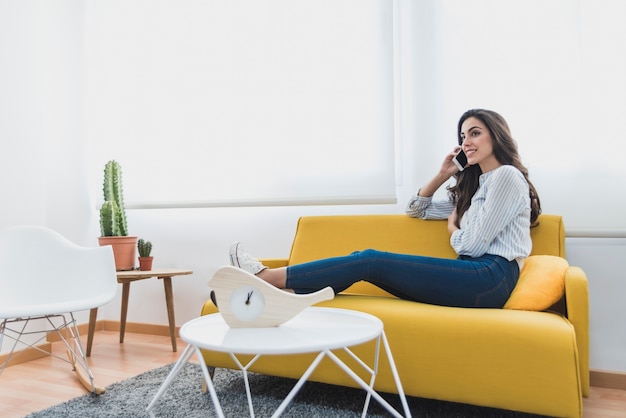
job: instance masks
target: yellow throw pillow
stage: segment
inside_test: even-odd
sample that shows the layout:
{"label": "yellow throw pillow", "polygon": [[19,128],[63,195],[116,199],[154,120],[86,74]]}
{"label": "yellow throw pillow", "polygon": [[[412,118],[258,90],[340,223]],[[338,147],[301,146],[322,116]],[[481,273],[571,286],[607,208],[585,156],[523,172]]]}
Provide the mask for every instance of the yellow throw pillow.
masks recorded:
{"label": "yellow throw pillow", "polygon": [[563,295],[565,287],[564,280],[565,273],[569,265],[565,259],[560,257],[547,255],[536,255],[526,258],[517,284],[508,300],[504,306],[505,309],[540,311],[547,309],[555,303],[559,301]]}

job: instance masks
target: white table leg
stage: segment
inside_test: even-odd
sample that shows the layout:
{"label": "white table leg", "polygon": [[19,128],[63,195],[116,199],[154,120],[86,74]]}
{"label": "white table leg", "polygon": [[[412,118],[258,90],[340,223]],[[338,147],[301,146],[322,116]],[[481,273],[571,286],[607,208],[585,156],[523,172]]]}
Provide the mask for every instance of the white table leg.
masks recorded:
{"label": "white table leg", "polygon": [[237,357],[234,353],[229,353],[230,357],[236,364],[242,372],[244,380],[249,408],[250,417],[253,418],[255,417],[250,388],[247,372],[248,368],[256,362],[262,355],[257,355],[244,366]]}
{"label": "white table leg", "polygon": [[148,406],[146,410],[152,418],[154,415],[152,409],[156,403],[161,397],[167,388],[178,374],[184,365],[186,364],[193,353],[193,347],[189,344],[185,349],[182,355],[176,363],[160,387],[157,393]]}
{"label": "white table leg", "polygon": [[185,349],[182,355],[176,363],[162,384],[154,397],[146,409],[151,418],[155,416],[152,409],[172,382],[177,376],[182,369],[188,362],[191,357],[194,353],[194,349],[199,360],[206,383],[216,410],[217,417],[224,418],[224,414],[220,404],[211,378],[207,367],[202,356],[200,349],[190,344]]}
{"label": "white table leg", "polygon": [[319,353],[318,355],[292,389],[277,409],[272,416],[272,418],[279,417],[291,401],[295,396],[302,386],[308,379],[311,374],[319,364],[323,358],[329,351],[326,350]]}
{"label": "white table leg", "polygon": [[[374,367],[373,369],[366,363],[351,351],[348,347],[344,347],[344,351],[349,355],[366,371],[371,375],[369,386],[370,388],[374,387],[376,377],[378,373],[378,369],[380,349],[381,336],[379,335],[376,339],[376,344],[374,362]],[[362,418],[366,417],[369,406],[371,399],[371,392],[368,391],[364,404],[362,412]]]}
{"label": "white table leg", "polygon": [[215,387],[212,380],[206,364],[202,355],[200,348],[195,347],[196,354],[198,359],[201,366],[202,371],[215,408],[217,416],[220,418],[224,418],[224,413],[216,393]]}
{"label": "white table leg", "polygon": [[[363,361],[351,351],[348,347],[344,347],[344,351],[348,354],[364,368],[371,376],[369,387],[371,390],[366,389],[368,393],[364,405],[362,416],[363,418],[366,416],[371,396],[375,392],[373,389],[378,370],[380,347],[381,339],[383,342],[397,390],[402,403],[406,418],[407,417],[412,417],[410,411],[397,370],[386,336],[383,330],[376,340],[375,356],[374,361],[374,369],[371,368]],[[336,362],[339,361],[347,368],[347,366],[336,356],[332,359]],[[340,364],[339,364],[342,369],[346,370],[346,374],[351,374]],[[365,383],[364,381],[358,382],[363,386]]]}
{"label": "white table leg", "polygon": [[396,385],[404,410],[406,417],[411,417],[410,410],[403,389],[395,363],[393,359],[392,354],[388,341],[384,332],[384,330],[381,335],[388,359]]}
{"label": "white table leg", "polygon": [[328,356],[349,376],[365,390],[378,401],[381,405],[387,409],[390,413],[399,418],[403,418],[404,417],[400,414],[383,398],[372,388],[368,385],[338,357],[332,352],[328,352]]}

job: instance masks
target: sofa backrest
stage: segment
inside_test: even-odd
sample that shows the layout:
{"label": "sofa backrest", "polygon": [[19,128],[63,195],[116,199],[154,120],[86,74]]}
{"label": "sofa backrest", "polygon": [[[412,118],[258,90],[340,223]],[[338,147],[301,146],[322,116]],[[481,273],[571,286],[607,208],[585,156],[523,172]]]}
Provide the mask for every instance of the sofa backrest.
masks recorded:
{"label": "sofa backrest", "polygon": [[[456,254],[450,246],[446,220],[423,220],[409,217],[403,214],[392,214],[388,215],[348,215],[326,216],[306,216],[299,219],[289,259],[289,265],[335,256],[347,255],[355,251],[370,249],[400,253],[451,258],[456,258]],[[542,214],[539,219],[539,225],[531,229],[531,236],[533,243],[532,255],[544,254],[565,257],[565,233],[561,216]],[[389,294],[368,283],[359,283],[348,289],[348,293]]]}
{"label": "sofa backrest", "polygon": [[565,241],[565,230],[562,217],[558,215],[541,214],[539,218],[539,225],[531,229],[531,237],[533,244],[531,255],[551,255],[558,256],[566,258]]}

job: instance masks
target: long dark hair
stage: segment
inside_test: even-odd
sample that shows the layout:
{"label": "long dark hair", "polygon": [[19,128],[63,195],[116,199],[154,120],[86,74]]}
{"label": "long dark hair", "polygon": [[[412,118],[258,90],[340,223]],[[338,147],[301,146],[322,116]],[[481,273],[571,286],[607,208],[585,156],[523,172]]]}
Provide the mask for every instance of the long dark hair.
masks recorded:
{"label": "long dark hair", "polygon": [[[494,155],[500,164],[513,166],[521,172],[529,185],[529,190],[531,213],[531,226],[536,225],[537,219],[541,212],[540,200],[536,190],[529,178],[527,168],[522,164],[517,145],[510,132],[509,126],[504,118],[496,112],[483,109],[473,109],[464,113],[459,120],[457,131],[459,146],[463,141],[461,134],[462,125],[468,118],[473,117],[481,121],[487,128],[491,136]],[[456,184],[448,188],[448,193],[456,204],[457,214],[457,219],[461,219],[462,215],[467,211],[471,204],[471,200],[479,186],[479,178],[482,173],[479,165],[475,164],[455,174]]]}

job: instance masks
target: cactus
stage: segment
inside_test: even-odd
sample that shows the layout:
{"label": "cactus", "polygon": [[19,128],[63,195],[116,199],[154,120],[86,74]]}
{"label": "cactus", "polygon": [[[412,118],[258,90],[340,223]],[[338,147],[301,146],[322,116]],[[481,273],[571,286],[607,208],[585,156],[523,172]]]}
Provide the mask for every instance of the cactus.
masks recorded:
{"label": "cactus", "polygon": [[102,236],[127,236],[128,232],[123,195],[121,166],[116,162],[112,160],[105,165],[103,190],[104,196],[104,202],[100,210],[100,223]]}
{"label": "cactus", "polygon": [[150,241],[146,241],[143,239],[139,239],[137,244],[138,248],[139,256],[142,257],[149,257],[151,253],[152,248],[152,244]]}
{"label": "cactus", "polygon": [[119,215],[119,209],[117,205],[114,201],[105,201],[100,210],[100,220],[101,236],[120,236],[122,235],[120,231],[118,223]]}

